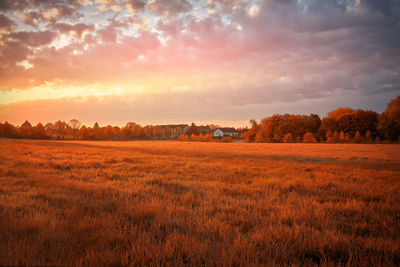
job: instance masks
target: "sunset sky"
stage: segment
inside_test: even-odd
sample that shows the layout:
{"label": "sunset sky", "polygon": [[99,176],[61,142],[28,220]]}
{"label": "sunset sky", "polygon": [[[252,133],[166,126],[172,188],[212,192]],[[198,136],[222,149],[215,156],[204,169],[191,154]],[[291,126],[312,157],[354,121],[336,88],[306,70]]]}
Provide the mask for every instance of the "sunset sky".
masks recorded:
{"label": "sunset sky", "polygon": [[223,125],[245,126],[251,118],[259,119],[277,113],[317,113],[322,116],[341,105],[383,112],[389,100],[400,94],[400,1],[394,0],[263,0],[213,0],[201,1],[179,0],[74,0],[0,0],[0,120],[19,125],[27,119],[32,123],[77,119],[90,126],[96,121],[103,125],[123,125],[130,120],[142,124],[189,123],[193,121],[198,124],[215,123]]}

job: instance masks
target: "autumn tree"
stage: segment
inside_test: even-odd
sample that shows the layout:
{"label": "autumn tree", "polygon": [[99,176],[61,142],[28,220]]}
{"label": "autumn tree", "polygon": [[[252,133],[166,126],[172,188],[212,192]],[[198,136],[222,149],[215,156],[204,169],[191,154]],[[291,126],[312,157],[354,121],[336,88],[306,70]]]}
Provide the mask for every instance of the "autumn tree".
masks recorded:
{"label": "autumn tree", "polygon": [[267,141],[265,137],[264,139],[264,136],[263,136],[261,131],[257,131],[254,139],[255,142],[265,142]]}
{"label": "autumn tree", "polygon": [[317,141],[313,134],[309,132],[306,132],[303,137],[303,143],[316,143]]}
{"label": "autumn tree", "polygon": [[90,132],[88,128],[84,125],[79,129],[78,137],[79,135],[79,139],[84,140],[89,140],[90,138]]}
{"label": "autumn tree", "polygon": [[36,126],[32,128],[32,137],[36,139],[47,139],[46,131],[44,126],[39,122]]}
{"label": "autumn tree", "polygon": [[57,139],[63,139],[64,136],[68,133],[70,128],[67,124],[66,122],[62,121],[58,120],[60,121],[55,122],[55,126],[57,134]]}
{"label": "autumn tree", "polygon": [[344,140],[346,144],[347,143],[351,143],[351,137],[349,133],[346,133],[345,136]]}
{"label": "autumn tree", "polygon": [[370,131],[367,131],[364,138],[364,142],[367,143],[371,143],[373,142],[372,135]]}
{"label": "autumn tree", "polygon": [[137,138],[141,139],[145,137],[145,131],[144,127],[141,126],[137,124],[136,126],[135,124],[134,131],[134,137]]}
{"label": "autumn tree", "polygon": [[383,114],[379,117],[378,127],[379,133],[380,131],[381,136],[385,137],[387,140],[394,141],[398,140],[398,139],[400,135],[400,96],[397,96],[395,99],[391,100]]}
{"label": "autumn tree", "polygon": [[11,124],[6,121],[3,125],[2,124],[0,136],[10,138],[14,138],[18,136],[17,130],[15,126]]}
{"label": "autumn tree", "polygon": [[120,139],[122,138],[122,134],[120,128],[118,126],[114,126],[112,127],[113,131],[113,135],[115,139]]}
{"label": "autumn tree", "polygon": [[282,142],[282,138],[281,135],[280,135],[277,133],[275,133],[273,139],[273,141],[279,143],[277,142]]}
{"label": "autumn tree", "polygon": [[345,143],[345,134],[342,130],[339,135],[339,142],[341,143]]}
{"label": "autumn tree", "polygon": [[205,137],[207,142],[213,142],[213,135],[214,134],[210,133],[205,136],[207,137]]}
{"label": "autumn tree", "polygon": [[256,121],[257,120],[252,119],[251,121],[250,119],[251,128],[246,132],[243,135],[247,142],[252,142],[256,141],[256,136],[258,132],[258,125]]}
{"label": "autumn tree", "polygon": [[283,138],[283,142],[286,143],[292,143],[293,141],[293,137],[291,133],[287,133]]}
{"label": "autumn tree", "polygon": [[51,123],[46,123],[44,127],[45,127],[46,133],[46,135],[50,137],[50,138],[52,137],[56,137],[57,134],[57,130],[55,124]]}
{"label": "autumn tree", "polygon": [[104,134],[103,129],[99,126],[100,125],[96,122],[93,127],[92,132],[93,137],[95,140],[99,140],[104,139]]}
{"label": "autumn tree", "polygon": [[150,138],[153,136],[153,126],[151,125],[146,125],[144,129],[145,137]]}
{"label": "autumn tree", "polygon": [[193,121],[191,125],[189,128],[186,133],[189,137],[190,136],[193,134],[195,135],[199,132],[198,131],[196,126]]}
{"label": "autumn tree", "polygon": [[29,121],[26,120],[20,127],[19,129],[20,135],[23,138],[30,138],[32,137],[33,129],[32,131],[32,126],[29,122]]}
{"label": "autumn tree", "polygon": [[357,131],[353,138],[352,142],[355,143],[360,143],[362,142],[362,138],[361,134]]}
{"label": "autumn tree", "polygon": [[340,136],[338,132],[336,130],[333,135],[333,143],[339,143],[340,139]]}
{"label": "autumn tree", "polygon": [[175,137],[179,137],[183,134],[183,130],[182,127],[177,127],[175,130]]}
{"label": "autumn tree", "polygon": [[172,134],[172,130],[170,126],[166,126],[164,129],[164,133],[165,137],[169,139],[170,137],[171,139]]}
{"label": "autumn tree", "polygon": [[105,127],[104,131],[104,135],[106,140],[110,140],[114,138],[114,131],[112,126],[109,125]]}
{"label": "autumn tree", "polygon": [[154,136],[158,138],[159,140],[162,136],[162,128],[160,126],[156,126],[154,129]]}
{"label": "autumn tree", "polygon": [[123,127],[120,132],[121,132],[121,138],[125,140],[130,140],[134,135],[134,128],[132,127],[133,128],[127,127]]}
{"label": "autumn tree", "polygon": [[185,135],[186,134],[181,134],[178,139],[180,141],[188,141],[189,140],[189,136]]}

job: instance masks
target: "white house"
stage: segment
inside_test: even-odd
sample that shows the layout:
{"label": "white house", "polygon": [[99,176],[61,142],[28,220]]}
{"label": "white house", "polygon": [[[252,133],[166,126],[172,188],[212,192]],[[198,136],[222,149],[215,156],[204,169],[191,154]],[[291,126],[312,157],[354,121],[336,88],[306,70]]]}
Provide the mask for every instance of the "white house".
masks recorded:
{"label": "white house", "polygon": [[231,137],[238,136],[239,134],[239,133],[236,129],[232,128],[218,128],[214,130],[213,135],[214,137],[218,137],[231,136]]}

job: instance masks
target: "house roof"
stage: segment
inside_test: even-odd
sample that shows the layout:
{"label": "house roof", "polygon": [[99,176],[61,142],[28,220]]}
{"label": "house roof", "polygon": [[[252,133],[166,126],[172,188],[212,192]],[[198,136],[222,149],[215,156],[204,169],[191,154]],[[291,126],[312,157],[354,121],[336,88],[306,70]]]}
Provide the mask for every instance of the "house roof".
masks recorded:
{"label": "house roof", "polygon": [[219,130],[217,129],[221,130],[221,131],[226,133],[227,132],[235,132],[236,134],[237,130],[231,127],[225,127],[223,128],[218,128],[215,130]]}

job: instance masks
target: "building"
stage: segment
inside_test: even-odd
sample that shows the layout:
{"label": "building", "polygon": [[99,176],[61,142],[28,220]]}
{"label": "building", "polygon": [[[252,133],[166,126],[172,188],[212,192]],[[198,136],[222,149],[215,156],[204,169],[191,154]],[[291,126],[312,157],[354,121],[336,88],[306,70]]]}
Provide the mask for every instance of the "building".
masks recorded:
{"label": "building", "polygon": [[230,136],[232,137],[239,136],[240,133],[235,129],[233,128],[218,128],[214,130],[213,135],[215,137],[221,137]]}

